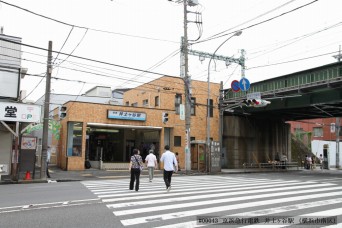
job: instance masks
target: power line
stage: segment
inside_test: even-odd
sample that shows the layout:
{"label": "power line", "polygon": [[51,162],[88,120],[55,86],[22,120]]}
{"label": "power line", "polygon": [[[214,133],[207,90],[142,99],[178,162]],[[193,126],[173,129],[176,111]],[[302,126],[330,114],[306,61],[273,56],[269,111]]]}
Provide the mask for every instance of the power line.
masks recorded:
{"label": "power line", "polygon": [[[335,24],[313,32],[305,34],[301,36],[296,37],[283,42],[281,43],[286,43],[278,47],[276,47],[270,50],[266,50],[260,51],[253,53],[249,53],[251,54],[255,54],[259,52],[263,52],[263,53],[255,57],[251,58],[248,59],[250,60],[259,57],[263,55],[280,49],[285,47],[302,40],[315,35],[333,28],[335,28],[342,25],[342,22],[339,22]],[[275,45],[279,45],[281,44],[280,42],[277,44]]]}
{"label": "power line", "polygon": [[[330,55],[338,53],[338,51],[334,51],[336,52],[331,52],[318,55],[312,56],[307,57],[288,61],[275,63],[273,64],[269,64],[251,67],[247,68],[247,70],[255,69],[257,68],[268,67],[276,65],[284,64],[294,62],[301,61],[313,58],[322,57],[320,56]],[[121,80],[126,80],[126,79],[110,76],[105,74],[101,74],[92,72],[79,70],[66,67],[59,67],[63,68],[89,74],[94,74],[100,76],[108,77],[111,78],[115,78]],[[7,56],[9,55],[0,54],[0,55],[8,57],[16,58],[18,57]],[[130,81],[134,82],[141,83],[141,82],[133,80]],[[31,61],[33,60],[22,59],[27,61]],[[149,84],[154,85],[153,83],[146,83],[144,84]],[[44,64],[46,63],[36,62],[39,63]],[[32,61],[35,62],[37,61]],[[176,76],[171,76],[174,77]],[[0,39],[1,41],[1,37]],[[165,76],[167,76],[166,74]]]}
{"label": "power line", "polygon": [[[102,64],[107,65],[113,66],[130,70],[143,72],[144,73],[148,73],[163,76],[168,76],[165,74],[159,73],[146,70],[144,70],[136,68],[120,65],[106,62],[89,58],[73,55],[61,52],[58,52],[63,55],[66,55],[71,57],[88,61],[90,61]],[[25,46],[28,47],[37,49],[45,51],[47,51],[47,49],[31,45],[26,44],[19,42],[14,41],[6,39],[0,37],[0,40],[7,41],[7,42]],[[55,51],[54,51],[51,52],[55,53],[59,53]],[[172,75],[167,75],[170,76]]]}
{"label": "power line", "polygon": [[224,31],[218,33],[208,38],[213,38],[221,34],[229,31],[239,27],[240,26],[241,26],[250,22],[268,14],[275,11],[276,10],[277,10],[297,0],[293,0],[289,1],[281,5],[257,16],[253,18],[239,24]]}
{"label": "power line", "polygon": [[76,46],[71,52],[72,53],[68,54],[66,58],[59,63],[59,65],[60,65],[70,57],[82,42],[84,39],[88,31],[88,30],[87,28],[84,34],[79,42]]}
{"label": "power line", "polygon": [[[159,66],[163,64],[170,59],[177,55],[180,51],[178,48],[176,51],[174,51],[167,56],[163,59],[146,70],[150,70],[155,69]],[[136,79],[143,76],[144,75],[146,74],[144,73],[142,73],[138,75],[133,79]],[[121,84],[122,86],[125,82],[122,84]],[[125,81],[127,82],[130,80]]]}
{"label": "power line", "polygon": [[287,61],[283,62],[280,62],[272,64],[263,65],[252,67],[247,68],[247,70],[259,68],[271,66],[283,64],[294,62],[305,60],[309,59],[323,56],[338,53],[338,51],[334,51],[336,52],[332,52],[318,55],[302,58],[294,60]]}
{"label": "power line", "polygon": [[[247,68],[247,70],[248,70],[265,67],[269,67],[271,66],[285,64],[293,62],[301,61],[313,58],[322,57],[320,56],[330,55],[338,53],[338,51],[333,52],[327,53],[326,53],[318,55],[302,58],[288,61],[275,63],[273,64],[269,64],[251,67]],[[97,73],[75,69],[64,67],[60,67],[67,69],[84,73],[98,75],[96,76],[101,76],[105,77],[118,79],[120,80],[124,80],[126,79],[110,76],[111,75]],[[150,83],[143,83],[146,85],[159,86],[159,85],[148,82]],[[60,78],[54,78],[56,79],[68,81],[68,80]],[[141,82],[133,80],[131,80],[131,81],[139,83],[141,83]],[[11,56],[3,55],[5,54],[0,54],[1,55],[8,57],[10,57]],[[73,81],[82,82],[83,84],[83,81],[75,80]],[[92,84],[89,82],[85,82],[90,84]],[[16,58],[18,57],[14,57],[12,58]],[[29,61],[31,60],[27,60],[25,61]],[[44,64],[46,63],[42,63],[40,64]],[[37,88],[38,84],[37,86],[34,88]],[[25,96],[28,97],[29,95]],[[26,74],[29,75],[31,74]],[[31,75],[34,76],[36,75]],[[203,91],[205,90],[204,88]],[[30,93],[31,94],[33,91]]]}
{"label": "power line", "polygon": [[92,28],[83,26],[75,25],[68,23],[40,14],[13,4],[0,0],[0,3],[3,3],[7,5],[21,10],[29,13],[43,18],[49,20],[68,26],[84,29],[91,30],[97,32],[106,33],[111,34],[124,36],[136,38],[151,40],[157,41],[161,41],[166,42],[175,43],[179,44],[179,42],[172,41],[168,40],[154,38],[141,36],[125,34],[124,33],[120,33],[109,31],[97,29]]}
{"label": "power line", "polygon": [[[115,76],[102,73],[99,73],[87,71],[76,69],[60,66],[60,68],[68,69],[71,70],[79,72],[93,75],[110,78],[112,79],[125,80],[126,80],[126,78],[120,77],[115,77]],[[42,76],[34,74],[27,74],[25,75],[31,76],[35,76],[42,77],[42,79],[40,81],[29,95],[36,89],[43,80],[45,76],[46,75]],[[58,80],[73,81],[83,83],[90,83],[88,82],[77,80],[70,80],[54,77],[51,78]],[[144,86],[155,86],[159,87],[160,85],[149,82],[148,83],[144,83]],[[34,61],[33,62],[39,63],[45,65],[46,63]],[[129,80],[133,82],[142,83],[139,81],[133,80]],[[2,54],[0,54],[1,55],[8,57],[10,57],[12,56],[10,56]],[[11,57],[16,59],[20,59],[18,57]],[[23,60],[30,61],[32,60],[23,59]],[[183,83],[174,83],[177,84],[182,84],[183,86]],[[165,80],[165,82],[170,82],[167,80]],[[152,90],[155,91],[156,89]],[[28,96],[27,94],[26,98]]]}
{"label": "power line", "polygon": [[[64,60],[55,58],[57,59],[55,60],[61,60],[62,62],[57,64],[58,66],[56,67],[60,67],[61,63],[64,62],[68,63],[72,65],[90,70],[95,70],[90,67],[106,70],[113,71],[119,73],[135,76],[140,76],[144,74],[139,74],[139,75],[127,72],[106,68],[98,66],[91,65],[78,62],[76,62],[64,59]],[[179,49],[176,50],[163,59],[148,69],[152,69],[157,67],[164,63],[169,59],[173,57],[179,53]],[[0,48],[2,48],[23,53],[25,53],[35,55],[46,58],[46,55],[42,55],[26,51],[22,51],[0,45]],[[47,63],[32,60],[24,58],[20,58],[3,54],[0,54],[0,55],[16,59],[43,64],[45,65]],[[100,71],[96,71],[102,73],[104,73]],[[151,77],[150,77],[152,79],[156,79]],[[74,70],[78,71],[75,69],[74,69]]]}
{"label": "power line", "polygon": [[[58,66],[61,68],[66,69],[83,73],[90,74],[91,74],[104,77],[117,79],[120,80],[127,80],[126,78],[117,76],[115,75],[111,75],[104,73],[100,71],[95,71],[97,72],[91,71],[86,71],[78,69],[75,69],[63,66]],[[35,61],[33,60],[23,59],[21,60],[28,61],[38,63],[44,65],[47,63]],[[13,58],[17,59],[21,59],[19,57],[15,57],[3,54],[0,54],[0,56],[4,56]],[[142,83],[139,81],[130,79],[129,81],[138,83]],[[153,85],[153,83],[146,83],[144,84],[149,84]],[[90,70],[92,70],[88,68],[84,67],[83,68]],[[166,79],[165,82],[168,82]],[[124,73],[126,72],[122,72],[120,73]],[[152,78],[150,79],[155,79],[153,78]],[[28,73],[27,75],[29,75]]]}
{"label": "power line", "polygon": [[201,41],[198,41],[191,44],[196,44],[205,42],[219,38],[236,33],[237,31],[241,31],[246,30],[253,27],[260,25],[273,20],[280,17],[298,10],[302,8],[310,5],[320,0],[315,0],[311,2],[293,9],[289,11],[283,13],[268,19],[262,21],[251,25],[241,29],[239,29],[235,31],[221,35],[217,36],[215,35],[205,39]]}
{"label": "power line", "polygon": [[[72,26],[71,30],[70,30],[68,35],[62,46],[63,47],[61,47],[59,52],[60,52],[61,52],[66,43],[70,36],[74,28],[74,26]],[[54,64],[59,55],[59,53],[58,53],[56,57],[53,62],[53,64]]]}

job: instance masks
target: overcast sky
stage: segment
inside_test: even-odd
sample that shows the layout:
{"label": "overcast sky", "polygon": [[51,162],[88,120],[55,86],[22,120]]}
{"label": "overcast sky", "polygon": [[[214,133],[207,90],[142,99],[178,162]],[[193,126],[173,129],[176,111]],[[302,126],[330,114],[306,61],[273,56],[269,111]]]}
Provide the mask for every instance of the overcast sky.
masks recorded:
{"label": "overcast sky", "polygon": [[[4,34],[22,38],[22,43],[31,47],[23,46],[22,66],[28,68],[28,74],[42,75],[46,72],[47,52],[34,47],[47,49],[49,40],[53,41],[53,50],[62,54],[53,53],[54,63],[53,77],[70,81],[52,79],[51,89],[54,93],[73,94],[82,94],[96,85],[109,86],[113,89],[132,87],[145,83],[164,75],[180,76],[180,40],[184,33],[183,26],[183,4],[166,0],[10,0],[0,1],[0,26],[4,26]],[[246,76],[251,83],[335,62],[332,56],[336,55],[342,42],[342,0],[198,0],[200,5],[196,7],[188,7],[189,11],[202,13],[201,14],[188,13],[188,37],[194,44],[189,47],[194,50],[212,53],[229,37],[237,30],[243,30],[241,35],[230,39],[218,50],[217,54],[231,57],[239,58],[241,49],[246,50]],[[213,61],[211,65],[210,78],[212,82],[224,81],[224,88],[230,88],[231,80],[240,80],[241,70],[238,64],[232,64],[227,68],[223,61]],[[28,75],[22,82],[21,89],[27,90],[30,100],[36,100],[45,93],[45,79]],[[207,81],[209,59],[200,61],[198,56],[189,55],[189,75],[195,80]],[[154,73],[144,73],[138,70],[147,70]],[[64,54],[71,54],[80,58],[71,57]],[[217,33],[225,36],[217,38]],[[203,24],[192,23],[197,20]]]}

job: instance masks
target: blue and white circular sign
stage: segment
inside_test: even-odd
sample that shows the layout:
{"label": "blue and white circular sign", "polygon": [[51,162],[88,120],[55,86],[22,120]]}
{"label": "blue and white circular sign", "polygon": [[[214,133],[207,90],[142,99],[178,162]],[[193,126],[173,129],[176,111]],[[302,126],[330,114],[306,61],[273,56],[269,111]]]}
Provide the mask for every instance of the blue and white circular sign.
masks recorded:
{"label": "blue and white circular sign", "polygon": [[248,79],[244,77],[240,80],[239,84],[240,88],[242,91],[246,91],[249,90],[250,86],[250,83]]}

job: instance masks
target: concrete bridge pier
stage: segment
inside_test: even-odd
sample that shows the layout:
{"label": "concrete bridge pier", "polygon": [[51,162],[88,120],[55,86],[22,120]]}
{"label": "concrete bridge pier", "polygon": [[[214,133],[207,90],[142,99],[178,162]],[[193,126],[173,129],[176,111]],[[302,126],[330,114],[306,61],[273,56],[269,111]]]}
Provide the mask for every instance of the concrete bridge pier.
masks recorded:
{"label": "concrete bridge pier", "polygon": [[222,146],[225,153],[222,158],[222,168],[242,168],[244,163],[252,163],[254,164],[277,160],[280,160],[282,155],[287,156],[288,161],[291,161],[291,136],[290,125],[280,120],[270,120],[264,119],[262,120],[251,117],[231,116],[223,116],[223,125]]}

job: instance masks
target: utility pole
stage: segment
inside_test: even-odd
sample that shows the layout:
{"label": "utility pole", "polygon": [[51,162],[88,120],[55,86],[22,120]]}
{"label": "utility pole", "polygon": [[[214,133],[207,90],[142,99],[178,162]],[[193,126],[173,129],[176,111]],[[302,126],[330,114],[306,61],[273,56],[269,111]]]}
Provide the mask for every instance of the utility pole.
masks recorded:
{"label": "utility pole", "polygon": [[[181,44],[180,71],[180,75],[184,82],[185,100],[185,169],[187,174],[191,169],[191,160],[190,141],[191,131],[190,133],[191,121],[191,79],[188,74],[188,45],[187,22],[188,24],[187,13],[188,13],[187,9],[188,3],[190,6],[194,6],[198,4],[198,0],[176,0],[177,3],[183,2],[184,24],[184,35],[181,39]],[[174,0],[167,0],[172,1]]]}
{"label": "utility pole", "polygon": [[[336,117],[335,133],[336,135],[336,168],[339,169],[340,167],[340,161],[339,163],[340,158],[339,154],[339,150],[340,132],[340,118],[338,117]],[[341,45],[339,45],[339,54],[335,56],[332,56],[336,58],[338,62],[340,62],[342,57],[341,50]]]}
{"label": "utility pole", "polygon": [[49,41],[48,46],[48,56],[47,63],[46,84],[45,97],[44,108],[43,127],[42,146],[41,167],[40,174],[40,178],[42,179],[46,179],[47,154],[48,140],[48,134],[49,114],[50,94],[51,79],[52,67],[52,41]]}
{"label": "utility pole", "polygon": [[[198,56],[201,58],[209,58],[208,77],[208,86],[207,109],[207,139],[206,139],[208,150],[208,159],[206,160],[207,166],[210,173],[211,171],[210,165],[211,163],[210,158],[211,154],[210,137],[210,85],[210,63],[212,59],[223,61],[225,61],[227,68],[231,63],[235,63],[240,65],[241,67],[241,78],[245,77],[245,51],[246,50],[242,49],[240,58],[236,58],[219,55],[216,55],[216,50],[214,54],[200,51],[192,50],[187,50],[190,55]],[[219,133],[220,153],[224,152],[223,151],[222,143],[223,131],[223,118],[224,114],[223,101],[223,95],[221,94],[223,90],[223,86],[222,81],[220,87],[219,110]],[[236,36],[238,36],[242,33],[238,32],[233,35],[233,36],[229,37],[226,41],[230,39],[231,37]]]}
{"label": "utility pole", "polygon": [[185,99],[185,166],[186,172],[191,171],[191,160],[190,141],[190,137],[191,131],[190,133],[191,119],[191,79],[188,74],[188,45],[187,24],[187,0],[183,0],[184,16],[184,40],[182,49],[182,53],[184,56],[184,76],[183,81],[184,79]]}
{"label": "utility pole", "polygon": [[339,150],[339,140],[340,134],[339,136],[340,128],[340,119],[338,116],[336,119],[335,131],[336,137],[336,168],[338,169],[340,168],[340,164],[339,159],[340,161]]}

